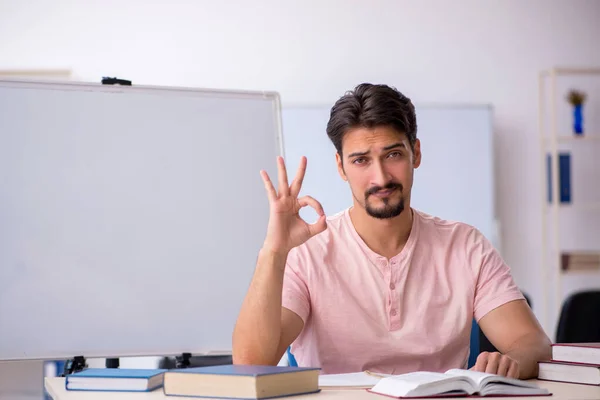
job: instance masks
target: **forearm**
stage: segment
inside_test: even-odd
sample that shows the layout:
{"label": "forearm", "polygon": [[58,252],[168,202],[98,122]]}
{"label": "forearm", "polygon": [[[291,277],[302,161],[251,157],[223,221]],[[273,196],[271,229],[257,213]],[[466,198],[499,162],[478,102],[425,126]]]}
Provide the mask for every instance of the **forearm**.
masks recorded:
{"label": "forearm", "polygon": [[281,322],[282,293],[285,263],[288,255],[269,251],[262,249],[259,254],[255,272],[245,299],[242,305],[233,336],[233,363],[238,364],[259,364],[266,365],[276,363],[277,353],[282,330]]}
{"label": "forearm", "polygon": [[538,361],[551,359],[551,343],[545,334],[541,333],[534,333],[522,337],[513,343],[505,354],[519,363],[519,379],[526,379],[537,378],[538,374]]}

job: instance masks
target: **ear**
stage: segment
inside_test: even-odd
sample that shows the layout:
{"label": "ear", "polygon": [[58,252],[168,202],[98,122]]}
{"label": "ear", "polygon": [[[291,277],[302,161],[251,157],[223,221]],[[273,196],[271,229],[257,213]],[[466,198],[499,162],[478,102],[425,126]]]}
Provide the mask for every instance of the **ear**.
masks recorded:
{"label": "ear", "polygon": [[336,160],[339,176],[345,181],[347,181],[347,179],[346,175],[344,171],[343,164],[342,156],[340,156],[339,152],[336,152]]}
{"label": "ear", "polygon": [[416,139],[414,146],[413,162],[413,166],[414,168],[418,168],[420,166],[421,160],[422,155],[420,145],[420,140]]}

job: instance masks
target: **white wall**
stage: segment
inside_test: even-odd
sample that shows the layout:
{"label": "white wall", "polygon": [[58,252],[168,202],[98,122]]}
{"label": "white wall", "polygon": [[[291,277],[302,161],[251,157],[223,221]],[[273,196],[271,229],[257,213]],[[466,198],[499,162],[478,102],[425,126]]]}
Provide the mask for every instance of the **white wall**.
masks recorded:
{"label": "white wall", "polygon": [[498,215],[502,223],[502,252],[521,286],[533,296],[534,306],[542,301],[539,274],[541,177],[537,128],[537,72],[558,65],[579,66],[600,65],[600,1],[495,0],[427,1],[279,1],[275,0],[235,1],[105,1],[31,0],[27,2],[0,0],[0,68],[71,68],[78,79],[97,81],[103,76],[117,76],[133,80],[134,84],[150,84],[276,90],[280,92],[284,104],[331,104],[346,90],[363,80],[393,84],[419,103],[492,103],[495,109]]}

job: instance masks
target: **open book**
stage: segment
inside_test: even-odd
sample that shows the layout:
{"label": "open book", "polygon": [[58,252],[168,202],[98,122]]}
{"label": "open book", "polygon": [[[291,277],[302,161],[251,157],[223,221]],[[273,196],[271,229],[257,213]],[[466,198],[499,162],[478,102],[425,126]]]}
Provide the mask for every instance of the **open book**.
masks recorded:
{"label": "open book", "polygon": [[384,377],[393,376],[388,374],[373,373],[365,372],[330,374],[323,374],[319,376],[319,387],[322,389],[370,389]]}
{"label": "open book", "polygon": [[382,378],[369,391],[373,393],[399,398],[476,395],[483,396],[546,396],[550,394],[547,390],[539,387],[534,383],[487,373],[457,369],[451,369],[444,373],[428,372],[416,372]]}

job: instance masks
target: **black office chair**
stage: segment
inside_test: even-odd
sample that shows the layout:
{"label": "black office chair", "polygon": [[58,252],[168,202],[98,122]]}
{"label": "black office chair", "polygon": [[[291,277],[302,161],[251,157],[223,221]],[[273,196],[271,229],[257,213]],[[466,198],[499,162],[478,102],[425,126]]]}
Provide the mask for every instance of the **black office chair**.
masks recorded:
{"label": "black office chair", "polygon": [[556,343],[581,343],[600,342],[600,291],[596,290],[587,290],[574,293],[567,297],[562,307],[557,328],[556,339]]}
{"label": "black office chair", "polygon": [[[491,343],[487,338],[481,329],[479,329],[479,345],[480,353],[483,352],[496,352],[498,351]],[[532,307],[532,303],[530,297],[525,293],[523,293],[523,295],[528,304],[531,309]]]}

